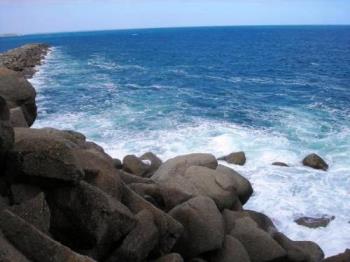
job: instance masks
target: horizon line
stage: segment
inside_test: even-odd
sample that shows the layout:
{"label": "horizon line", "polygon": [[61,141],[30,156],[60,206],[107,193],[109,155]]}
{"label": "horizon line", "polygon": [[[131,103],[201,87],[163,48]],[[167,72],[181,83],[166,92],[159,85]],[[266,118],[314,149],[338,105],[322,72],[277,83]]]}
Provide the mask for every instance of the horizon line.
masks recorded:
{"label": "horizon line", "polygon": [[170,29],[203,28],[208,28],[231,27],[281,27],[308,26],[312,26],[316,27],[318,26],[322,27],[331,26],[350,26],[350,24],[242,24],[240,25],[204,25],[182,26],[175,26],[143,27],[135,27],[125,28],[103,29],[96,29],[64,31],[39,32],[27,33],[0,33],[0,37],[4,38],[27,36],[37,35],[58,34],[62,34],[79,33],[100,32],[117,31],[140,30],[166,29]]}

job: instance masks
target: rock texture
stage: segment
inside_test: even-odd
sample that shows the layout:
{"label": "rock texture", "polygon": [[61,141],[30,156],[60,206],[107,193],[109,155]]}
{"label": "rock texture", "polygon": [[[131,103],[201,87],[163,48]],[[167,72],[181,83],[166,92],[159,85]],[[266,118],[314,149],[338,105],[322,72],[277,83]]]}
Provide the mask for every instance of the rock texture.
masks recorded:
{"label": "rock texture", "polygon": [[328,165],[321,157],[316,154],[313,153],[305,157],[302,162],[303,162],[303,165],[308,166],[315,169],[318,169],[326,171],[328,170]]}
{"label": "rock texture", "polygon": [[235,152],[225,156],[218,158],[218,160],[223,160],[231,164],[242,165],[244,165],[246,162],[246,158],[245,153],[241,151],[242,152]]}

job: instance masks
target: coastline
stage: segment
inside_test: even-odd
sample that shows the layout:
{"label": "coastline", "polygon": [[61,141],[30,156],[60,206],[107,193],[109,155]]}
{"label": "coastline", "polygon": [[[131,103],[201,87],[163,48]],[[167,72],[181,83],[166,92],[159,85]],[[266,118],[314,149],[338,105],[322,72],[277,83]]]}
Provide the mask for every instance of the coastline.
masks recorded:
{"label": "coastline", "polygon": [[[121,215],[127,220],[126,225],[118,225],[129,229],[118,237],[123,240],[122,244],[110,252],[112,240],[105,235],[101,236],[94,232],[88,232],[89,225],[71,239],[64,232],[64,222],[52,221],[56,232],[56,238],[76,251],[82,248],[78,243],[72,244],[77,237],[92,234],[103,242],[85,245],[91,248],[84,254],[99,260],[107,255],[111,261],[117,256],[122,256],[127,261],[141,261],[149,256],[156,259],[172,250],[178,251],[185,259],[201,256],[214,262],[218,255],[230,255],[225,245],[239,245],[242,258],[258,262],[261,256],[267,255],[266,260],[297,261],[292,250],[309,261],[319,261],[323,258],[322,251],[315,243],[300,241],[292,241],[277,230],[269,218],[253,211],[244,211],[242,206],[252,194],[250,182],[232,170],[219,165],[215,157],[209,154],[199,154],[183,156],[171,159],[163,163],[160,159],[150,153],[140,157],[126,156],[122,162],[111,158],[98,145],[86,141],[83,135],[73,131],[62,131],[50,129],[31,129],[24,127],[15,129],[14,148],[10,138],[3,152],[15,158],[4,157],[6,185],[13,183],[12,176],[18,177],[14,184],[19,183],[27,190],[27,184],[34,185],[38,192],[42,192],[48,200],[49,211],[53,217],[60,212],[74,213],[74,220],[82,222],[82,214],[75,214],[73,209],[83,208],[73,202],[62,203],[59,197],[64,196],[61,185],[70,186],[68,193],[78,198],[80,193],[90,197],[94,194],[115,202],[113,205],[122,205],[126,208],[111,208],[110,212],[117,217]],[[33,123],[24,116],[29,112],[27,98],[26,102],[10,109],[9,116],[4,115],[3,122],[11,121],[11,126],[17,126],[14,121],[14,114],[11,110],[20,108],[29,127]],[[3,222],[0,226],[6,236],[18,250],[28,257],[28,251],[21,249],[17,238],[12,236],[5,227]],[[18,68],[22,75],[19,81],[23,81],[23,75],[31,77],[34,73],[32,60],[28,69],[17,65],[10,68]],[[113,228],[109,222],[100,218],[96,221],[89,221],[102,227]],[[264,240],[253,245],[244,240],[259,237]],[[95,199],[90,199],[92,207],[101,208]],[[18,216],[8,206],[7,216]],[[198,225],[203,226],[206,239],[202,238]],[[48,47],[42,47],[39,62]],[[29,155],[27,160],[17,158],[22,154]],[[55,194],[46,191],[54,184]],[[147,238],[142,240],[139,234],[147,232]],[[15,198],[11,185],[9,189],[11,198]],[[130,247],[136,240],[142,246]],[[190,222],[182,220],[183,216],[191,218]],[[239,224],[243,230],[234,227],[235,222]],[[203,217],[213,218],[203,222]],[[192,206],[196,207],[196,212],[190,210]],[[152,247],[144,247],[152,241]],[[207,241],[214,235],[216,240]],[[10,130],[9,123],[6,123],[7,129]],[[104,241],[110,243],[104,247]],[[179,254],[175,255],[181,262]],[[69,165],[65,166],[67,158]],[[168,174],[174,174],[175,179]],[[33,100],[32,93],[29,99]]]}

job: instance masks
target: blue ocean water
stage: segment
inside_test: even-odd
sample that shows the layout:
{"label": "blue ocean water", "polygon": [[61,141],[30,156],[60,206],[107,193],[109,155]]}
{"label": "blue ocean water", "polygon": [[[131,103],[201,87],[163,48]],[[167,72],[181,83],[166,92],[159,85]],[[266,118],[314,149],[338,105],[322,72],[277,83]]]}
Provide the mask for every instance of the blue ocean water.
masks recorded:
{"label": "blue ocean water", "polygon": [[[350,26],[305,26],[267,27],[219,27],[154,29],[89,32],[36,35],[8,38],[0,38],[0,51],[34,42],[45,42],[52,45],[52,50],[32,81],[38,92],[39,117],[35,123],[36,127],[48,126],[81,131],[90,139],[102,145],[110,155],[121,158],[127,154],[141,154],[147,151],[153,151],[165,160],[175,155],[193,152],[209,152],[218,156],[242,149],[247,154],[247,163],[244,167],[233,167],[250,179],[255,190],[255,194],[245,207],[264,212],[272,217],[280,230],[295,240],[313,240],[320,244],[328,256],[350,247],[350,30]],[[337,218],[326,228],[308,229],[297,225],[292,221],[300,215],[314,216],[333,215]],[[311,151],[322,155],[330,166],[329,172],[317,171],[301,166],[301,159]],[[276,161],[285,161],[291,168],[283,168],[270,165]]]}

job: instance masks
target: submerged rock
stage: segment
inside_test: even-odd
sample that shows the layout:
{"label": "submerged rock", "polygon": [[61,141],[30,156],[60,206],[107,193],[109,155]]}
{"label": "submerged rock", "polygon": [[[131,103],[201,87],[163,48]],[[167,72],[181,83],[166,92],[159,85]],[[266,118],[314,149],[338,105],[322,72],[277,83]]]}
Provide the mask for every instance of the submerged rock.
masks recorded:
{"label": "submerged rock", "polygon": [[241,151],[242,152],[235,152],[225,156],[218,158],[218,160],[223,160],[231,164],[240,165],[244,165],[246,162],[246,158],[245,153]]}
{"label": "submerged rock", "polygon": [[336,218],[333,216],[323,216],[318,218],[308,217],[301,217],[295,220],[295,222],[299,225],[311,228],[327,227],[330,222]]}
{"label": "submerged rock", "polygon": [[321,157],[316,154],[312,153],[314,154],[310,154],[303,159],[303,165],[308,166],[315,169],[318,169],[326,171],[328,170],[328,165]]}
{"label": "submerged rock", "polygon": [[285,167],[289,167],[289,165],[283,162],[273,162],[272,165],[277,166]]}

